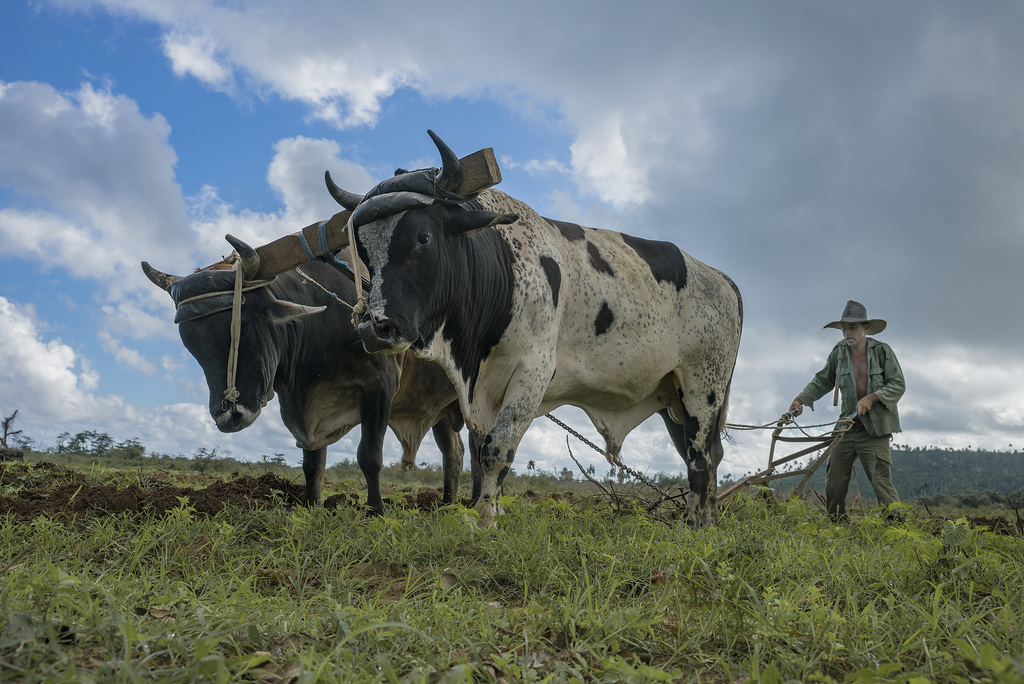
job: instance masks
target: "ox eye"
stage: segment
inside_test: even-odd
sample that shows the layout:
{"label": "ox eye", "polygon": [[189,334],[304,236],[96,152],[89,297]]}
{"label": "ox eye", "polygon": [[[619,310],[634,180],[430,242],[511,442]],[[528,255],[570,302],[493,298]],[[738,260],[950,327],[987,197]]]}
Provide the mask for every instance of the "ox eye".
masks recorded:
{"label": "ox eye", "polygon": [[418,246],[424,246],[430,243],[431,237],[429,234],[421,234],[418,238]]}

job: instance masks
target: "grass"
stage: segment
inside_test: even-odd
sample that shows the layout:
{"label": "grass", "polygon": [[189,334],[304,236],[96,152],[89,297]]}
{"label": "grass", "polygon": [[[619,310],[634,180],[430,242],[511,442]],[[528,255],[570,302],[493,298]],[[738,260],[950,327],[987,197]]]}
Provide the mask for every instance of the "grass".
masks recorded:
{"label": "grass", "polygon": [[[199,514],[185,501],[161,517],[137,513],[79,517],[69,522],[43,516],[24,524],[0,518],[0,681],[516,682],[784,681],[915,682],[1024,681],[1024,541],[957,520],[916,519],[890,528],[874,513],[837,527],[802,502],[739,496],[728,499],[718,529],[682,530],[638,512],[622,515],[594,496],[534,499],[517,484],[495,529],[479,530],[474,511],[457,505],[427,511],[394,504],[386,517],[368,519],[358,508],[312,509],[278,506],[255,510],[229,507],[214,515]],[[361,490],[361,482],[342,473],[330,492]],[[140,484],[138,472],[121,474],[125,484]]]}

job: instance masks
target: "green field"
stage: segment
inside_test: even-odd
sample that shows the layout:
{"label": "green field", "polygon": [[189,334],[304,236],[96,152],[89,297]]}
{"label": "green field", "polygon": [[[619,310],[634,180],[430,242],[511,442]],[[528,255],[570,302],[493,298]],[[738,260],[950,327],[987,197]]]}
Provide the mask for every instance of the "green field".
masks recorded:
{"label": "green field", "polygon": [[812,502],[778,500],[765,490],[728,498],[717,529],[678,528],[674,507],[640,510],[644,493],[623,488],[615,503],[588,484],[559,482],[556,478],[513,478],[496,528],[479,530],[472,508],[439,506],[439,473],[386,471],[388,516],[369,519],[359,505],[365,496],[361,477],[341,467],[332,469],[324,508],[310,510],[296,504],[302,478],[290,469],[255,467],[221,476],[155,467],[112,470],[95,466],[0,465],[0,681],[507,682],[795,681],[910,682],[1024,681],[1024,543],[1016,510],[988,511],[986,520],[937,516],[909,506],[907,524],[887,527],[880,511],[856,508],[851,524],[830,525]]}

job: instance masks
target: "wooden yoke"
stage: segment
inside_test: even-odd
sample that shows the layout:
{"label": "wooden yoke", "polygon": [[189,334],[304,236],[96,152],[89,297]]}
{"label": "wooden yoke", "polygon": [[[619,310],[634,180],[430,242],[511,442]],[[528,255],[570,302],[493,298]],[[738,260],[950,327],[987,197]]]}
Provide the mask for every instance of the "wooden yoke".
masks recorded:
{"label": "wooden yoke", "polygon": [[[255,279],[269,279],[288,271],[310,260],[302,242],[301,235],[315,257],[323,256],[320,251],[319,222],[305,227],[301,231],[283,237],[255,249],[261,261]],[[455,192],[463,196],[473,195],[501,182],[501,174],[492,148],[485,148],[460,159],[462,171],[462,180]],[[325,224],[325,238],[329,252],[337,252],[349,246],[349,238],[346,226],[351,212],[344,210],[331,217]]]}

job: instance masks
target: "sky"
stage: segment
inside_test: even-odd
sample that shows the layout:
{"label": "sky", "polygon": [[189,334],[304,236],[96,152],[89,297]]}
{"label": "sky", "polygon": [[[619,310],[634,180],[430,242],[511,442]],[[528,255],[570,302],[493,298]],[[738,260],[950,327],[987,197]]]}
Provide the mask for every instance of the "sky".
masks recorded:
{"label": "sky", "polygon": [[[254,425],[238,434],[220,434],[208,414],[206,380],[178,337],[170,298],[142,275],[140,261],[180,275],[228,255],[227,232],[256,246],[331,216],[338,208],[323,186],[324,169],[345,189],[362,193],[400,167],[419,168],[440,163],[425,130],[433,129],[461,156],[491,146],[500,161],[503,190],[554,218],[671,242],[734,279],[744,298],[744,331],[731,395],[730,424],[771,424],[821,366],[840,333],[822,329],[854,298],[889,326],[877,337],[893,346],[907,378],[896,445],[1013,451],[1024,445],[1024,320],[1020,304],[1024,247],[1024,4],[1008,1],[909,0],[881,3],[804,0],[618,3],[599,0],[503,3],[340,3],[327,0],[10,0],[0,5],[0,409],[39,450],[52,446],[60,434],[92,430],[142,442],[149,452],[192,455],[199,447],[251,461],[281,453],[292,464],[301,458],[272,401]],[[623,446],[623,461],[641,472],[686,472],[657,416],[634,431]],[[540,417],[521,443],[515,468],[573,469],[562,429]],[[733,430],[719,474],[743,475],[767,465],[769,431]],[[834,421],[839,413],[827,396],[800,419],[806,426]],[[565,407],[555,413],[595,441],[598,435],[578,408]],[[354,457],[358,429],[329,449],[328,464]],[[601,456],[573,440],[572,453],[602,474],[608,469]],[[441,458],[428,435],[418,461],[437,465]],[[389,435],[384,462],[399,460],[398,441]]]}

